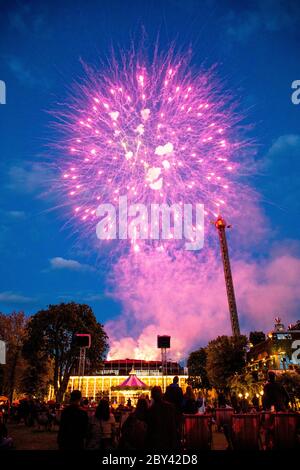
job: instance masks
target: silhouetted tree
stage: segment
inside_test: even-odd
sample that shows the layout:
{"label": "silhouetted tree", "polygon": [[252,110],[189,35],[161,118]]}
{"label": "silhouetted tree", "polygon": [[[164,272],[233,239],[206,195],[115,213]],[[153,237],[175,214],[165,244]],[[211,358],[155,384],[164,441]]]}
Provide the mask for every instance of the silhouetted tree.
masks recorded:
{"label": "silhouetted tree", "polygon": [[207,357],[206,348],[200,348],[200,349],[190,353],[187,362],[188,372],[188,376],[187,383],[194,388],[199,388],[206,389],[210,388],[210,384],[208,378],[206,367]]}
{"label": "silhouetted tree", "polygon": [[252,331],[254,332],[250,332],[249,339],[250,343],[254,344],[252,345],[254,346],[261,343],[265,341],[266,337],[264,332],[260,331]]}
{"label": "silhouetted tree", "polygon": [[25,362],[22,356],[22,347],[26,332],[26,325],[28,320],[25,316],[24,312],[13,312],[10,314],[6,314],[0,313],[0,337],[6,344],[6,364],[2,368],[2,378],[3,382],[2,387],[2,393],[8,396],[12,401],[15,390],[19,388]]}
{"label": "silhouetted tree", "polygon": [[228,386],[228,381],[235,373],[239,373],[243,368],[245,364],[245,357],[247,341],[247,337],[242,335],[237,337],[221,336],[217,337],[217,339],[210,341],[206,349],[207,355],[207,371],[209,380],[212,386],[216,387],[216,388],[225,390]]}
{"label": "silhouetted tree", "polygon": [[97,322],[92,310],[88,305],[71,302],[66,304],[51,305],[45,310],[41,310],[30,318],[27,330],[27,338],[24,344],[23,351],[24,355],[32,366],[38,362],[42,365],[50,360],[53,364],[53,383],[56,399],[59,403],[62,401],[72,370],[76,363],[79,352],[74,342],[76,333],[90,333],[92,339],[91,348],[88,349],[86,356],[89,361],[90,371],[96,371],[101,364],[108,349],[107,336],[101,324]]}
{"label": "silhouetted tree", "polygon": [[296,407],[296,399],[299,400],[300,398],[300,375],[298,372],[294,371],[287,371],[283,374],[278,375],[276,379],[278,383],[285,387],[286,390],[290,398],[290,402],[291,402],[293,408]]}
{"label": "silhouetted tree", "polygon": [[53,369],[51,361],[46,361],[36,360],[34,364],[33,361],[27,362],[27,366],[25,367],[21,382],[21,388],[22,392],[28,395],[32,395],[37,397],[41,399],[45,398],[49,389],[49,384],[53,385]]}

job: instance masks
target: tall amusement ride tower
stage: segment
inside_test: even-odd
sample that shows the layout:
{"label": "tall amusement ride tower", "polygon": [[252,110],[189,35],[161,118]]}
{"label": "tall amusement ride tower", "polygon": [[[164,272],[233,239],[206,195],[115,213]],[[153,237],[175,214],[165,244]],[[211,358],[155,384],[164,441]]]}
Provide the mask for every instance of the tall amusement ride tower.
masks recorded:
{"label": "tall amusement ride tower", "polygon": [[231,270],[229,254],[225,230],[231,226],[227,225],[225,220],[219,215],[215,222],[215,226],[218,232],[223,263],[225,282],[226,286],[229,309],[232,331],[232,336],[240,336],[240,331],[239,322],[236,303],[233,282]]}

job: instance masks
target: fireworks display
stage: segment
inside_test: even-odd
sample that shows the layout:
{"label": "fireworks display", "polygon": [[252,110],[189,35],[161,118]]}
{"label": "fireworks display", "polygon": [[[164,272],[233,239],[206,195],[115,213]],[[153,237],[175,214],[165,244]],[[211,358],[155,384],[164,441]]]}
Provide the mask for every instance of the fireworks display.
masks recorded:
{"label": "fireworks display", "polygon": [[150,62],[136,54],[124,55],[120,61],[115,60],[100,72],[88,69],[86,80],[75,87],[75,93],[61,116],[61,120],[64,137],[59,165],[61,174],[56,184],[69,213],[69,219],[81,224],[87,233],[94,233],[98,219],[96,210],[100,203],[118,204],[118,197],[126,195],[129,203],[165,203],[169,204],[200,203],[204,205],[207,220],[214,218],[221,212],[226,215],[229,206],[231,214],[237,209],[241,195],[240,187],[235,180],[243,153],[249,143],[237,136],[239,118],[230,99],[214,76],[214,71],[192,73],[186,60],[170,53],[163,57],[156,54]]}
{"label": "fireworks display", "polygon": [[[108,280],[112,287],[113,296],[122,303],[122,315],[107,323],[110,339],[110,357],[156,357],[157,352],[153,347],[156,333],[169,331],[174,339],[173,348],[178,358],[183,356],[187,348],[187,343],[197,337],[204,327],[213,329],[216,323],[222,324],[224,309],[220,309],[220,300],[216,303],[217,292],[224,287],[223,275],[215,249],[218,245],[215,229],[210,223],[220,214],[235,224],[242,214],[250,216],[257,212],[252,190],[242,180],[241,175],[251,174],[251,141],[244,137],[245,133],[238,107],[213,69],[195,71],[190,65],[190,58],[170,52],[164,55],[154,52],[151,61],[144,55],[132,51],[96,69],[85,67],[86,77],[74,86],[71,96],[58,114],[62,136],[59,140],[59,159],[54,162],[59,169],[59,177],[54,180],[54,189],[59,196],[59,205],[64,207],[63,215],[67,214],[67,223],[75,227],[72,231],[92,240],[91,249],[97,241],[96,228],[99,221],[98,208],[100,204],[112,204],[117,208],[121,197],[126,195],[128,204],[182,204],[204,204],[206,249],[197,256],[182,249],[182,240],[158,240],[130,238],[114,243],[103,242],[101,251],[102,259],[107,245],[110,252],[117,250],[117,258],[111,264],[111,274]],[[246,231],[249,240],[248,225],[241,222],[238,230],[240,243]],[[203,296],[198,295],[200,278]],[[132,222],[128,220],[128,232]],[[227,300],[224,291],[223,304]]]}

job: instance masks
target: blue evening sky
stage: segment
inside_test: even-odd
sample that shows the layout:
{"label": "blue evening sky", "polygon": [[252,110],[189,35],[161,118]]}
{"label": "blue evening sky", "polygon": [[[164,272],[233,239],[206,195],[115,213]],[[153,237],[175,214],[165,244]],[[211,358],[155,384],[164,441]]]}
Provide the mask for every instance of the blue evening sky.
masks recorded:
{"label": "blue evening sky", "polygon": [[194,52],[194,65],[219,63],[219,72],[232,86],[243,107],[249,110],[249,119],[256,124],[253,135],[258,143],[258,159],[266,163],[260,168],[261,175],[254,179],[255,188],[263,195],[263,209],[273,227],[272,236],[278,241],[299,239],[300,224],[300,178],[300,106],[291,102],[291,83],[300,78],[300,1],[258,0],[245,1],[213,0],[51,0],[31,1],[0,0],[0,79],[6,83],[7,103],[0,106],[0,311],[7,312],[23,309],[30,314],[51,303],[71,300],[90,303],[101,322],[120,313],[121,306],[106,295],[106,273],[94,269],[95,259],[77,248],[70,233],[62,228],[64,215],[51,210],[51,200],[40,196],[42,182],[45,170],[41,163],[49,139],[55,138],[55,132],[49,128],[52,118],[48,111],[65,98],[69,84],[82,75],[81,59],[91,64],[108,55],[112,45],[128,48],[132,39],[138,40],[144,28],[148,43],[154,42],[159,32],[161,48],[166,48],[175,39],[177,44],[187,47],[191,44]]}

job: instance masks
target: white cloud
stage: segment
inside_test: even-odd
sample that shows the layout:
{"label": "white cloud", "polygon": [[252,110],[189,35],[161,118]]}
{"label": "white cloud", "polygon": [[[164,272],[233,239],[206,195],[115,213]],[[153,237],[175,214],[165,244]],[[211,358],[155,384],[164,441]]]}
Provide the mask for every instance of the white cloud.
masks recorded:
{"label": "white cloud", "polygon": [[17,165],[12,166],[8,171],[8,185],[9,189],[23,193],[32,193],[43,188],[47,187],[47,182],[49,182],[50,177],[50,173],[45,166],[39,163],[34,164],[21,166]]}
{"label": "white cloud", "polygon": [[31,34],[36,33],[34,34],[44,35],[47,24],[46,12],[44,11],[44,7],[39,6],[37,10],[33,5],[25,4],[19,4],[16,8],[12,10],[8,17],[9,23],[12,29],[21,35]]}
{"label": "white cloud", "polygon": [[58,269],[65,269],[75,271],[93,271],[94,269],[93,267],[86,264],[83,264],[75,260],[62,258],[63,257],[55,257],[50,259],[50,263],[51,269],[57,270]]}
{"label": "white cloud", "polygon": [[10,57],[7,62],[8,62],[8,66],[11,71],[19,82],[33,88],[39,84],[39,81],[32,72],[32,70],[22,62],[19,58],[15,57]]}
{"label": "white cloud", "polygon": [[0,209],[0,215],[7,218],[12,219],[21,220],[19,219],[24,219],[26,218],[26,214],[24,211],[16,210],[6,210]]}
{"label": "white cloud", "polygon": [[14,219],[25,219],[26,217],[26,213],[24,211],[12,210],[10,211],[8,211],[7,214],[8,216]]}
{"label": "white cloud", "polygon": [[22,58],[15,56],[4,56],[8,67],[14,76],[23,86],[36,89],[43,90],[48,90],[51,86],[51,82],[48,77],[42,75],[40,70],[39,70],[34,67],[30,63],[26,63]]}
{"label": "white cloud", "polygon": [[67,293],[59,295],[58,297],[61,301],[68,302],[72,301],[85,302],[90,302],[101,301],[107,298],[108,297],[104,294],[92,292],[78,291],[80,292]]}
{"label": "white cloud", "polygon": [[35,302],[35,298],[28,297],[15,293],[11,291],[5,291],[0,293],[0,302],[8,304],[15,303],[13,304],[18,304],[31,303]]}
{"label": "white cloud", "polygon": [[83,300],[87,302],[101,301],[107,297],[103,294],[91,293],[83,297]]}
{"label": "white cloud", "polygon": [[299,159],[300,155],[300,135],[296,134],[286,134],[281,136],[280,136],[274,141],[267,154],[267,159],[269,163],[274,158],[286,158],[287,162],[290,157]]}
{"label": "white cloud", "polygon": [[299,3],[287,0],[283,2],[280,0],[264,0],[263,2],[259,0],[255,0],[241,11],[238,5],[237,10],[231,9],[225,18],[226,31],[229,36],[237,41],[245,41],[261,32],[267,32],[271,33],[288,30],[290,32],[296,29],[299,20],[300,12]]}
{"label": "white cloud", "polygon": [[[299,170],[300,160],[300,135],[294,134],[287,134],[278,137],[271,146],[265,157],[263,170],[266,175],[264,186],[267,197],[286,211],[293,217],[299,212],[300,206]],[[284,214],[286,218],[287,213]]]}

